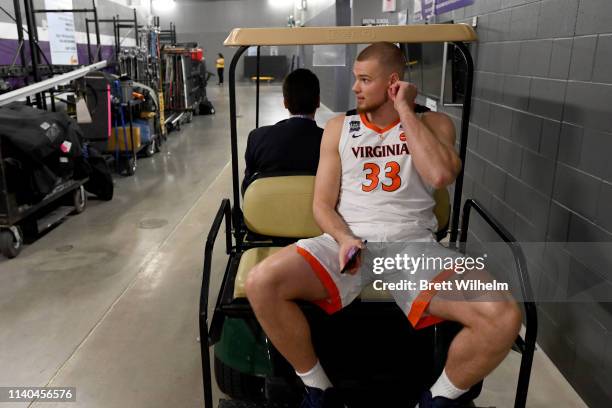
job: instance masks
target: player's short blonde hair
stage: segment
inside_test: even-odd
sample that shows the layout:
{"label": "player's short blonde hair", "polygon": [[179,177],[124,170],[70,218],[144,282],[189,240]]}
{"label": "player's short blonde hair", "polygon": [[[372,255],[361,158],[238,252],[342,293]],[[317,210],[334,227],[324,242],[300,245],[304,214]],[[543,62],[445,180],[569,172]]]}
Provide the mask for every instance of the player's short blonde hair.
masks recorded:
{"label": "player's short blonde hair", "polygon": [[378,42],[370,45],[359,53],[355,61],[364,61],[374,59],[378,61],[384,67],[388,67],[392,72],[396,72],[401,80],[404,78],[404,72],[406,65],[406,59],[403,52],[393,43],[385,42]]}

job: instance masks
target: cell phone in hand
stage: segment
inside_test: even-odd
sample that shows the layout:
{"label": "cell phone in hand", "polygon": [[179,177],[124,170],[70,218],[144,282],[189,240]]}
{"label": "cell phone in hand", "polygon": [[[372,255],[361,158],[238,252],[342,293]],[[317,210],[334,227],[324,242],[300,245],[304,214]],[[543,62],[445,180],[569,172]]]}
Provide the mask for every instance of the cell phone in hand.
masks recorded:
{"label": "cell phone in hand", "polygon": [[[352,247],[347,254],[349,259],[348,260],[340,272],[342,274],[343,274],[352,269],[356,266],[358,260],[361,253],[361,248],[357,247]],[[364,240],[363,243],[364,245],[367,244],[367,240]]]}

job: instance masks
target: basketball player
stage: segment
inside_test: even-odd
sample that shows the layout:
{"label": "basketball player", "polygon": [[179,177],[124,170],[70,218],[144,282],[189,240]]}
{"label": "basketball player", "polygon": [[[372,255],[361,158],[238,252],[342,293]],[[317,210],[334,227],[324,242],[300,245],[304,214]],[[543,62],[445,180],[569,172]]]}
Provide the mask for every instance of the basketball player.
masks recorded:
{"label": "basketball player", "polygon": [[[353,70],[355,81],[352,89],[356,95],[357,110],[329,120],[324,131],[315,185],[313,209],[315,218],[324,235],[298,241],[261,262],[250,272],[246,285],[247,296],[258,320],[270,340],[293,367],[306,386],[306,395],[302,407],[344,407],[318,360],[312,345],[308,323],[295,300],[312,301],[331,314],[348,305],[361,292],[362,284],[357,264],[346,274],[339,273],[347,261],[348,253],[364,246],[364,240],[379,242],[429,242],[439,247],[439,254],[446,257],[451,251],[436,243],[432,236],[437,226],[432,210],[434,206],[433,191],[453,183],[462,166],[454,147],[455,139],[454,125],[445,114],[433,112],[421,114],[415,104],[417,91],[414,85],[403,81],[405,59],[401,51],[392,43],[374,43],[358,54]],[[419,407],[457,407],[462,394],[481,380],[503,360],[516,338],[521,322],[521,314],[515,302],[477,302],[453,301],[431,292],[403,291],[393,297],[416,329],[444,320],[458,321],[463,327],[451,344],[443,373],[431,388],[423,393]],[[447,271],[417,271],[421,279],[440,280],[455,272]]]}

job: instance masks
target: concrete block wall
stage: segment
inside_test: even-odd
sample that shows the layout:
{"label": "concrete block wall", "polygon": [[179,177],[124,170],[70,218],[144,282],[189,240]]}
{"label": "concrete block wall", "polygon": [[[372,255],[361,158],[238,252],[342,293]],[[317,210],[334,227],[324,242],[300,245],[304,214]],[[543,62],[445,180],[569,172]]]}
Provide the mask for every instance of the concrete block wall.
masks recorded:
{"label": "concrete block wall", "polygon": [[[473,5],[439,16],[438,21],[470,22],[477,15],[479,42],[472,46],[476,67],[473,110],[469,137],[464,196],[478,199],[521,241],[547,242],[566,257],[566,263],[552,267],[539,267],[530,261],[533,289],[541,295],[553,285],[563,285],[571,295],[595,284],[612,299],[612,256],[594,246],[572,245],[572,242],[612,242],[612,143],[612,2],[605,0],[476,0]],[[585,297],[579,302],[540,302],[538,342],[590,407],[605,407],[612,403],[612,303]],[[459,123],[459,110],[443,108]],[[411,9],[414,2],[403,0],[399,7]]]}

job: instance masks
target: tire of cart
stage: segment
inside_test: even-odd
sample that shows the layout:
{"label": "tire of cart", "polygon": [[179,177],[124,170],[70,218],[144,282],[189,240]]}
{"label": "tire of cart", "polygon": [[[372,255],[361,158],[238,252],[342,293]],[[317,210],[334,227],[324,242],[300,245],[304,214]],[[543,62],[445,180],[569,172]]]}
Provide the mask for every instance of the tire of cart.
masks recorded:
{"label": "tire of cart", "polygon": [[21,251],[23,247],[23,234],[20,227],[16,226],[10,226],[12,227],[0,229],[0,251],[6,258],[12,259],[18,256]]}
{"label": "tire of cart", "polygon": [[87,193],[82,185],[72,193],[72,204],[74,208],[71,214],[78,214],[82,213],[85,209],[87,205]]}
{"label": "tire of cart", "polygon": [[243,400],[263,400],[264,394],[264,388],[265,378],[243,373],[222,362],[216,355],[214,358],[214,371],[217,384],[220,390],[225,394],[234,399]]}

